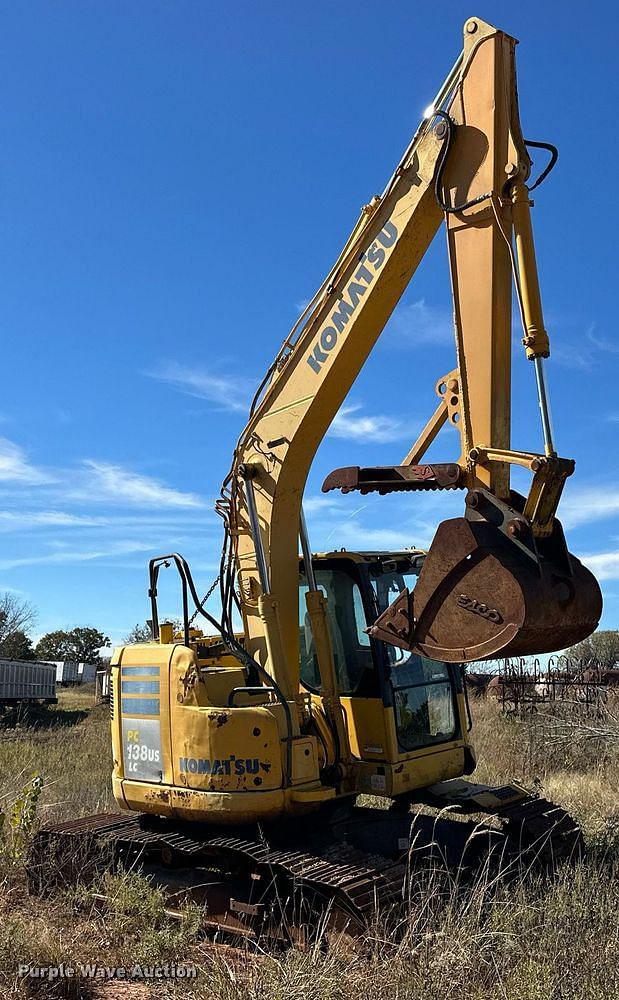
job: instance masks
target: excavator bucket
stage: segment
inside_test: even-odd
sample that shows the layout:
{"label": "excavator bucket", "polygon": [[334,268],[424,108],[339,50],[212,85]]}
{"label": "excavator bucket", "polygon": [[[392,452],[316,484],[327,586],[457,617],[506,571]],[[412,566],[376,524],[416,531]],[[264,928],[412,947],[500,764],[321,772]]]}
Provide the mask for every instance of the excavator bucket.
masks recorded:
{"label": "excavator bucket", "polygon": [[535,539],[526,520],[521,516],[498,524],[467,511],[467,516],[441,522],[412,593],[405,589],[368,631],[372,637],[440,661],[466,662],[499,656],[528,655],[558,651],[587,637],[595,630],[602,612],[601,591],[593,575],[567,550],[560,523],[555,520],[550,538]]}

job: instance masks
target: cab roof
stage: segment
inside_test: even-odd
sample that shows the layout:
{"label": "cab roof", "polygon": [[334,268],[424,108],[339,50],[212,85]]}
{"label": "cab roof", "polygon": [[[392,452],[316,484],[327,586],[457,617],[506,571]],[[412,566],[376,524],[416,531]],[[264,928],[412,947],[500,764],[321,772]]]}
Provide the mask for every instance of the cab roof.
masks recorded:
{"label": "cab roof", "polygon": [[380,562],[395,559],[414,559],[417,557],[426,555],[426,551],[421,549],[412,548],[397,550],[369,550],[353,551],[344,548],[327,552],[317,552],[312,554],[315,559],[331,559],[338,558],[347,559],[357,562]]}

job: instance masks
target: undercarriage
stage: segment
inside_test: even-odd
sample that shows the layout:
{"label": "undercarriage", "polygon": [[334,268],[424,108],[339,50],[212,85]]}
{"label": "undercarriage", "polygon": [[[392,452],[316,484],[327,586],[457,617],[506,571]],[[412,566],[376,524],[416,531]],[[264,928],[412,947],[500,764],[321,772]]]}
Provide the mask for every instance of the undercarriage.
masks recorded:
{"label": "undercarriage", "polygon": [[306,942],[326,927],[356,937],[363,933],[380,912],[402,913],[417,884],[431,870],[458,873],[459,879],[471,878],[483,865],[508,876],[526,865],[552,871],[582,853],[582,836],[576,823],[559,807],[514,785],[493,788],[455,779],[426,790],[424,808],[395,801],[390,809],[339,806],[307,822],[291,821],[268,828],[248,827],[218,830],[194,823],[185,824],[146,815],[100,814],[42,829],[34,840],[29,869],[31,891],[41,893],[58,884],[92,883],[104,870],[131,870],[140,871],[165,892],[168,912],[179,915],[189,900],[203,909],[204,930],[245,938],[295,943]]}

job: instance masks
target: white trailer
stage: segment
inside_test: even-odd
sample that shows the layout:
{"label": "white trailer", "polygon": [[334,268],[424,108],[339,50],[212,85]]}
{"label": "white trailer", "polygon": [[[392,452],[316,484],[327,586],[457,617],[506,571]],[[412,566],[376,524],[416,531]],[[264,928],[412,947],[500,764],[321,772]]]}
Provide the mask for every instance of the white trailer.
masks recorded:
{"label": "white trailer", "polygon": [[95,681],[97,670],[97,665],[95,664],[80,662],[78,666],[78,683],[83,684],[93,683]]}
{"label": "white trailer", "polygon": [[36,661],[24,661],[0,659],[0,705],[10,705],[22,702],[39,702],[56,703],[56,668],[54,664]]}
{"label": "white trailer", "polygon": [[95,684],[95,704],[110,703],[111,670],[108,664],[106,667],[97,670]]}
{"label": "white trailer", "polygon": [[74,661],[51,661],[56,667],[56,683],[63,686],[79,684],[78,663]]}

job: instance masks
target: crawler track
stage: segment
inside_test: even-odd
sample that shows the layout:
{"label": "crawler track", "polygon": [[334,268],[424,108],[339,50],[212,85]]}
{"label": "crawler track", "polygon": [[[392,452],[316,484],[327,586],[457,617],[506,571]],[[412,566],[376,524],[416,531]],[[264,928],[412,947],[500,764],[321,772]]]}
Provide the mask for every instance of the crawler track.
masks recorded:
{"label": "crawler track", "polygon": [[584,852],[582,833],[577,823],[565,810],[546,799],[531,795],[517,803],[497,810],[496,814],[502,825],[512,850],[552,868],[565,861],[578,859]]}
{"label": "crawler track", "polygon": [[[29,868],[31,891],[40,892],[59,882],[67,884],[89,879],[105,868],[140,868],[166,890],[170,912],[178,912],[187,897],[204,906],[206,927],[249,937],[263,936],[297,941],[326,917],[331,927],[355,934],[365,929],[377,911],[392,908],[406,900],[413,875],[425,861],[440,859],[450,865],[474,867],[492,851],[503,860],[520,858],[552,868],[580,854],[583,845],[580,830],[566,812],[546,800],[527,794],[492,811],[502,830],[474,822],[464,822],[405,814],[393,815],[387,810],[358,809],[338,826],[280,832],[280,842],[263,839],[259,831],[243,829],[215,836],[205,828],[137,815],[101,814],[42,829],[35,838]],[[412,833],[413,858],[405,848]],[[289,843],[299,844],[300,850],[287,850]]]}
{"label": "crawler track", "polygon": [[[43,829],[36,837],[30,864],[30,888],[40,892],[51,880],[69,883],[121,862],[125,867],[137,864],[167,883],[174,896],[183,896],[190,887],[200,890],[207,907],[206,924],[250,936],[282,922],[284,910],[292,916],[303,900],[312,900],[314,909],[337,912],[336,924],[361,930],[374,911],[400,901],[406,881],[407,864],[377,855],[370,855],[345,844],[332,845],[320,855],[277,849],[262,841],[233,836],[195,837],[180,829],[163,823],[145,823],[142,817],[102,814]],[[175,877],[175,873],[186,868],[192,872],[190,880]],[[275,900],[281,913],[273,922]],[[282,926],[274,936],[281,936]]]}

